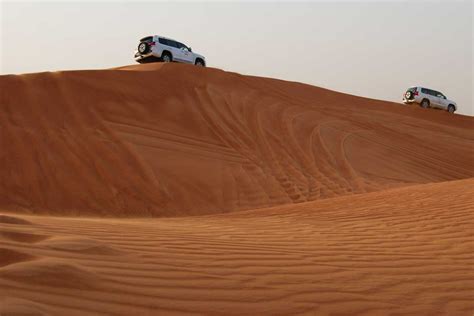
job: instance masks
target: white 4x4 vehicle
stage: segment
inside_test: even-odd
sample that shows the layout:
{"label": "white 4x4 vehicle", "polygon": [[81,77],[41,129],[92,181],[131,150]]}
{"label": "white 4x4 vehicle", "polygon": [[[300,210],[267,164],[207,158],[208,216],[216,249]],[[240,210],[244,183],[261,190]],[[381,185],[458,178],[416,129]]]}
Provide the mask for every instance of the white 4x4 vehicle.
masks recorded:
{"label": "white 4x4 vehicle", "polygon": [[141,63],[152,62],[150,61],[177,62],[188,63],[200,66],[205,66],[206,64],[204,56],[194,53],[191,48],[182,43],[171,39],[156,35],[150,36],[141,39],[134,57],[137,62]]}
{"label": "white 4x4 vehicle", "polygon": [[403,97],[403,101],[405,104],[414,103],[420,104],[424,108],[430,108],[428,107],[438,108],[446,110],[451,113],[453,113],[457,110],[457,106],[456,102],[448,99],[440,92],[434,90],[421,87],[410,87],[405,93]]}

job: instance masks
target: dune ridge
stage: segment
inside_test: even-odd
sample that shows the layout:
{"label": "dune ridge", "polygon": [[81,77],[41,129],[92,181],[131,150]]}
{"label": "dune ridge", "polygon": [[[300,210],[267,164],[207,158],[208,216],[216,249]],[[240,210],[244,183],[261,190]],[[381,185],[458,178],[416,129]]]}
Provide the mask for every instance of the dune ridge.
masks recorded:
{"label": "dune ridge", "polygon": [[1,93],[0,106],[0,148],[7,148],[0,157],[0,207],[15,212],[69,216],[125,217],[176,216],[213,214],[296,203],[417,184],[469,178],[474,176],[474,141],[473,118],[352,96],[302,84],[176,64],[148,64],[107,70],[77,71],[0,76]]}

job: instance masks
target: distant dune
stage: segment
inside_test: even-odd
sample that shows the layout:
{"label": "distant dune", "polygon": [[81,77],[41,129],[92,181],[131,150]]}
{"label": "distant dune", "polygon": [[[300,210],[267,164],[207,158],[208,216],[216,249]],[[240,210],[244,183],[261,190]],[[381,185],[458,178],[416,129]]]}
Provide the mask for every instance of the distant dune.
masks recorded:
{"label": "distant dune", "polygon": [[94,71],[76,71],[0,76],[0,315],[416,315],[474,315],[474,118],[439,111],[352,96],[303,84],[236,74],[214,69],[174,64],[149,64]]}
{"label": "distant dune", "polygon": [[0,146],[3,150],[0,159],[0,208],[26,213],[58,215],[124,217],[193,215],[219,213],[295,203],[416,184],[462,179],[474,176],[474,118],[357,97],[298,83],[240,75],[219,70],[174,64],[147,64],[109,70],[56,72],[0,77],[2,93],[0,103]]}

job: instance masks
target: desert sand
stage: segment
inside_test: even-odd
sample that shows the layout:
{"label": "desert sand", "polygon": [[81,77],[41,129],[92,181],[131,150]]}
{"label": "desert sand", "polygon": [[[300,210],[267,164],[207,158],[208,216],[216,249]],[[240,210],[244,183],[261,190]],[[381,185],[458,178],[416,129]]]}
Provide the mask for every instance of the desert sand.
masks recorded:
{"label": "desert sand", "polygon": [[300,83],[241,75],[216,69],[159,63],[102,70],[54,72],[0,76],[0,315],[172,315],[176,314],[219,315],[473,315],[474,307],[474,118],[349,95]]}

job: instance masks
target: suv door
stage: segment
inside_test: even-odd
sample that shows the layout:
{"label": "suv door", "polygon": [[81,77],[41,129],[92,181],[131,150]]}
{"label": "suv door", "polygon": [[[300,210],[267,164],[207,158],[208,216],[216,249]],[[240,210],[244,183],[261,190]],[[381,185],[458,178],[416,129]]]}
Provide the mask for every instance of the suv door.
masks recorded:
{"label": "suv door", "polygon": [[170,49],[171,53],[172,53],[173,61],[182,61],[183,58],[182,53],[182,52],[179,48],[178,42],[177,42],[173,40],[167,39],[167,44]]}
{"label": "suv door", "polygon": [[171,52],[173,58],[175,58],[174,46],[173,48],[171,41],[171,40],[165,38],[161,38],[161,36],[158,41],[163,46],[162,49],[162,50],[166,50],[170,52]]}
{"label": "suv door", "polygon": [[438,107],[438,102],[436,94],[436,91],[429,89],[425,89],[426,91],[426,96],[429,100],[430,102],[430,106],[433,107]]}
{"label": "suv door", "polygon": [[446,97],[442,93],[438,92],[439,94],[439,100],[440,108],[444,109],[445,110],[449,109],[448,108],[449,102]]}
{"label": "suv door", "polygon": [[428,99],[430,103],[430,105],[434,105],[434,98],[431,90],[426,88],[421,88],[420,103],[421,103],[423,99]]}
{"label": "suv door", "polygon": [[433,98],[433,102],[432,103],[434,107],[441,108],[443,107],[442,100],[442,94],[439,92],[434,90],[430,90],[432,91]]}
{"label": "suv door", "polygon": [[193,54],[190,52],[188,47],[182,43],[178,42],[177,41],[179,49],[181,50],[183,61],[184,61],[188,63],[193,63],[194,61]]}

